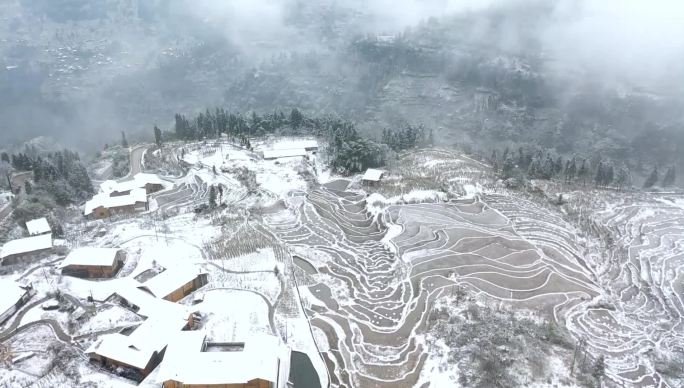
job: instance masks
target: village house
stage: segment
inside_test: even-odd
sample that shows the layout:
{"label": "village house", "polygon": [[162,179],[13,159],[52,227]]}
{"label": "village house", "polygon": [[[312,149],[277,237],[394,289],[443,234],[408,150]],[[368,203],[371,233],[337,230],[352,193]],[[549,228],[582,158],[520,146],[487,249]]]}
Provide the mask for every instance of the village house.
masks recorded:
{"label": "village house", "polygon": [[378,184],[381,180],[385,172],[383,170],[373,169],[367,169],[367,170],[362,177],[362,183],[363,185],[374,186]]}
{"label": "village house", "polygon": [[255,333],[240,342],[209,342],[206,333],[198,331],[186,331],[177,334],[168,346],[156,380],[165,388],[285,388],[289,379],[290,359],[290,349],[275,336]]}
{"label": "village house", "polygon": [[172,268],[164,271],[141,284],[139,288],[148,292],[158,298],[164,299],[173,302],[177,301],[208,283],[208,278],[206,273],[200,273],[190,270],[182,268]]}
{"label": "village house", "polygon": [[125,251],[114,248],[103,248],[83,247],[74,249],[68,255],[59,266],[62,270],[63,275],[85,278],[108,278],[113,276],[120,269],[124,262],[125,256]]}
{"label": "village house", "polygon": [[91,362],[101,367],[117,373],[122,376],[138,382],[142,381],[150,372],[156,368],[164,357],[165,351],[169,340],[188,327],[188,320],[180,316],[157,316],[146,320],[132,332],[128,335],[117,333],[103,335],[85,351]]}
{"label": "village house", "polygon": [[39,235],[9,241],[4,245],[0,251],[0,255],[1,265],[12,265],[24,260],[28,259],[39,254],[44,253],[53,249],[53,242],[51,233]]}
{"label": "village house", "polygon": [[281,158],[296,157],[300,157],[307,158],[307,151],[303,148],[299,148],[295,149],[285,149],[263,150],[263,156],[265,160],[273,160]]}
{"label": "village house", "polygon": [[105,218],[118,213],[130,213],[148,210],[148,204],[147,195],[145,189],[133,189],[129,194],[125,195],[111,197],[109,194],[103,193],[97,194],[90,200],[86,202],[84,209],[84,215],[98,219]]}
{"label": "village house", "polygon": [[134,189],[144,189],[147,195],[160,191],[164,188],[164,182],[156,174],[142,173],[138,173],[131,179],[126,181],[118,182],[111,180],[107,180],[100,185],[101,192],[107,194],[111,197],[122,196],[129,195]]}
{"label": "village house", "polygon": [[316,152],[319,148],[317,140],[285,140],[283,141],[279,141],[273,144],[271,148],[275,150],[301,149],[310,152]]}
{"label": "village house", "polygon": [[24,305],[26,304],[29,299],[33,296],[34,291],[31,285],[23,286],[9,279],[0,279],[0,324],[4,323],[9,318]]}
{"label": "village house", "polygon": [[50,227],[46,218],[40,218],[26,222],[26,227],[28,232],[30,236],[40,235],[50,233],[52,232]]}

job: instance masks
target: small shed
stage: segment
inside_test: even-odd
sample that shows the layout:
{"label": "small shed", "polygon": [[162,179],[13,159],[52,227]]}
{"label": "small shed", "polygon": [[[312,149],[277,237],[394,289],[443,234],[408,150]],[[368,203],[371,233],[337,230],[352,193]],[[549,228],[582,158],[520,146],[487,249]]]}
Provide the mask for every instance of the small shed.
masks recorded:
{"label": "small shed", "polygon": [[51,233],[51,228],[46,218],[41,218],[32,220],[26,222],[26,226],[30,236],[40,235],[44,234]]}
{"label": "small shed", "polygon": [[219,343],[210,341],[205,332],[195,331],[186,331],[178,334],[169,344],[157,377],[157,382],[162,384],[163,388],[198,388],[202,387],[231,388],[286,388],[289,376],[290,362],[290,349],[277,337],[270,335],[253,333],[239,342]]}
{"label": "small shed", "polygon": [[365,185],[369,185],[371,186],[376,185],[380,182],[383,177],[383,175],[386,173],[382,170],[374,169],[367,169],[362,178],[362,183]]}
{"label": "small shed", "polygon": [[177,301],[208,283],[208,275],[205,273],[199,273],[183,268],[173,268],[164,271],[152,278],[141,284],[139,288],[148,292],[157,297],[173,302]]}
{"label": "small shed", "polygon": [[108,278],[113,276],[120,269],[124,262],[126,253],[122,250],[114,248],[105,248],[83,247],[74,249],[68,255],[59,266],[62,270],[63,275],[85,278]]}
{"label": "small shed", "polygon": [[2,261],[1,265],[10,265],[15,264],[24,259],[52,250],[53,246],[52,234],[44,234],[10,241],[5,244],[0,251],[0,260]]}
{"label": "small shed", "polygon": [[2,324],[25,304],[30,299],[33,294],[33,289],[31,285],[23,286],[9,279],[0,279],[0,324]]}

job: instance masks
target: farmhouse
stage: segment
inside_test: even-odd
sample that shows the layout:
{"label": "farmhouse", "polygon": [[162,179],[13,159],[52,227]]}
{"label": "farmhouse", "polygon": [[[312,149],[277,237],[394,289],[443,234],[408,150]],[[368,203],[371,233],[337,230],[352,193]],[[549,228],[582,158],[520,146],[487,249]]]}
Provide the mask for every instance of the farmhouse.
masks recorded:
{"label": "farmhouse", "polygon": [[384,170],[372,169],[368,169],[365,173],[362,178],[362,183],[365,185],[374,185],[378,184],[381,180],[384,174]]}
{"label": "farmhouse", "polygon": [[62,270],[63,275],[86,278],[106,278],[111,277],[120,269],[123,264],[125,256],[124,251],[114,248],[101,248],[83,247],[72,250],[59,266]]}
{"label": "farmhouse", "polygon": [[108,180],[104,182],[100,185],[101,192],[107,194],[112,197],[128,195],[135,189],[145,189],[146,194],[150,194],[161,190],[165,187],[163,182],[156,174],[138,173],[130,180],[119,182]]}
{"label": "farmhouse", "polygon": [[53,242],[51,234],[45,234],[9,241],[4,245],[0,251],[0,260],[2,261],[2,265],[9,265],[18,263],[21,259],[26,259],[34,255],[48,251],[53,248]]}
{"label": "farmhouse", "polygon": [[163,358],[168,343],[168,339],[178,335],[180,331],[188,327],[188,320],[175,316],[160,316],[147,319],[131,333],[127,335],[117,333],[104,335],[90,346],[85,352],[93,363],[109,370],[116,371],[124,377],[140,382],[160,363]]}
{"label": "farmhouse", "polygon": [[0,324],[3,323],[25,304],[30,299],[34,292],[32,286],[22,286],[15,282],[7,279],[0,279]]}
{"label": "farmhouse", "polygon": [[288,382],[290,363],[290,349],[275,336],[260,334],[252,334],[245,342],[215,343],[208,341],[205,333],[197,331],[180,332],[169,345],[156,380],[165,388],[198,388],[202,387],[223,388],[285,388]]}
{"label": "farmhouse", "polygon": [[147,195],[145,189],[135,189],[126,195],[116,196],[112,197],[105,193],[101,193],[96,195],[89,201],[85,203],[84,212],[84,216],[91,216],[96,219],[105,218],[117,213],[130,213],[138,211],[143,211],[148,209]]}
{"label": "farmhouse", "polygon": [[206,273],[199,273],[183,268],[175,268],[166,270],[154,277],[141,284],[139,288],[148,292],[158,298],[164,299],[172,302],[176,302],[192,292],[207,284],[208,278]]}
{"label": "farmhouse", "polygon": [[48,233],[51,233],[51,229],[48,223],[46,218],[39,218],[41,219],[36,219],[26,222],[26,226],[30,236],[40,235]]}

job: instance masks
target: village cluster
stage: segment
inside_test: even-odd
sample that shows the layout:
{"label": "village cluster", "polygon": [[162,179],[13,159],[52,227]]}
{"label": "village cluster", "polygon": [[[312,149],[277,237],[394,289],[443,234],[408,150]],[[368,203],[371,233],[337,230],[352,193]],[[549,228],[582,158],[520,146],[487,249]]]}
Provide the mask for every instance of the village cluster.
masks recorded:
{"label": "village cluster", "polygon": [[[289,381],[291,349],[280,337],[269,333],[253,333],[229,340],[213,338],[211,331],[205,330],[203,320],[208,307],[203,307],[204,297],[210,274],[196,263],[174,263],[166,269],[156,262],[149,269],[136,267],[137,263],[130,263],[125,249],[115,246],[76,246],[65,240],[54,238],[47,218],[26,222],[28,237],[7,241],[0,252],[0,262],[6,273],[12,273],[13,268],[25,269],[28,263],[41,263],[23,273],[56,268],[61,278],[72,280],[61,281],[55,295],[47,295],[34,287],[23,275],[0,277],[0,291],[3,295],[0,314],[0,338],[7,339],[18,334],[27,327],[22,316],[36,309],[47,311],[58,308],[60,299],[66,299],[78,307],[70,316],[76,318],[100,304],[114,305],[142,319],[138,324],[123,328],[115,327],[96,336],[74,336],[59,327],[50,326],[60,340],[79,346],[92,367],[102,374],[116,377],[118,384],[162,384],[165,388],[210,386],[255,388],[286,387]],[[84,224],[118,220],[124,217],[134,220],[142,214],[154,211],[157,203],[153,196],[180,193],[186,185],[154,174],[140,173],[119,181],[109,180],[99,183],[99,191],[83,207]],[[305,141],[294,144],[282,144],[261,152],[259,156],[270,163],[308,157],[317,149],[316,141]],[[6,348],[3,361],[10,366],[32,357],[31,352],[19,352]],[[210,169],[199,161],[200,169]]]}

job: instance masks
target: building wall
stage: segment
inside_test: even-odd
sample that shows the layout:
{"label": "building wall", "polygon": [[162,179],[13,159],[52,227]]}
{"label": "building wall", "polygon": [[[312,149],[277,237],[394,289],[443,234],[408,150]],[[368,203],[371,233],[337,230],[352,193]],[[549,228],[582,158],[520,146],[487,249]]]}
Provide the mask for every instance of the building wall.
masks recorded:
{"label": "building wall", "polygon": [[146,192],[149,196],[149,194],[157,192],[163,189],[163,186],[159,184],[153,184],[149,183],[145,185]]}
{"label": "building wall", "polygon": [[167,381],[163,383],[163,388],[272,388],[273,384],[265,380],[260,379],[256,379],[244,384],[213,384],[209,385],[203,384],[184,384],[173,380]]}
{"label": "building wall", "polygon": [[194,279],[163,298],[169,301],[176,302],[201,287],[207,283],[207,274],[200,274]]}
{"label": "building wall", "polygon": [[47,249],[38,250],[27,253],[11,255],[9,255],[2,259],[1,265],[12,265],[17,264],[23,261],[29,260],[35,256],[42,253],[47,252],[54,248],[45,248]]}

